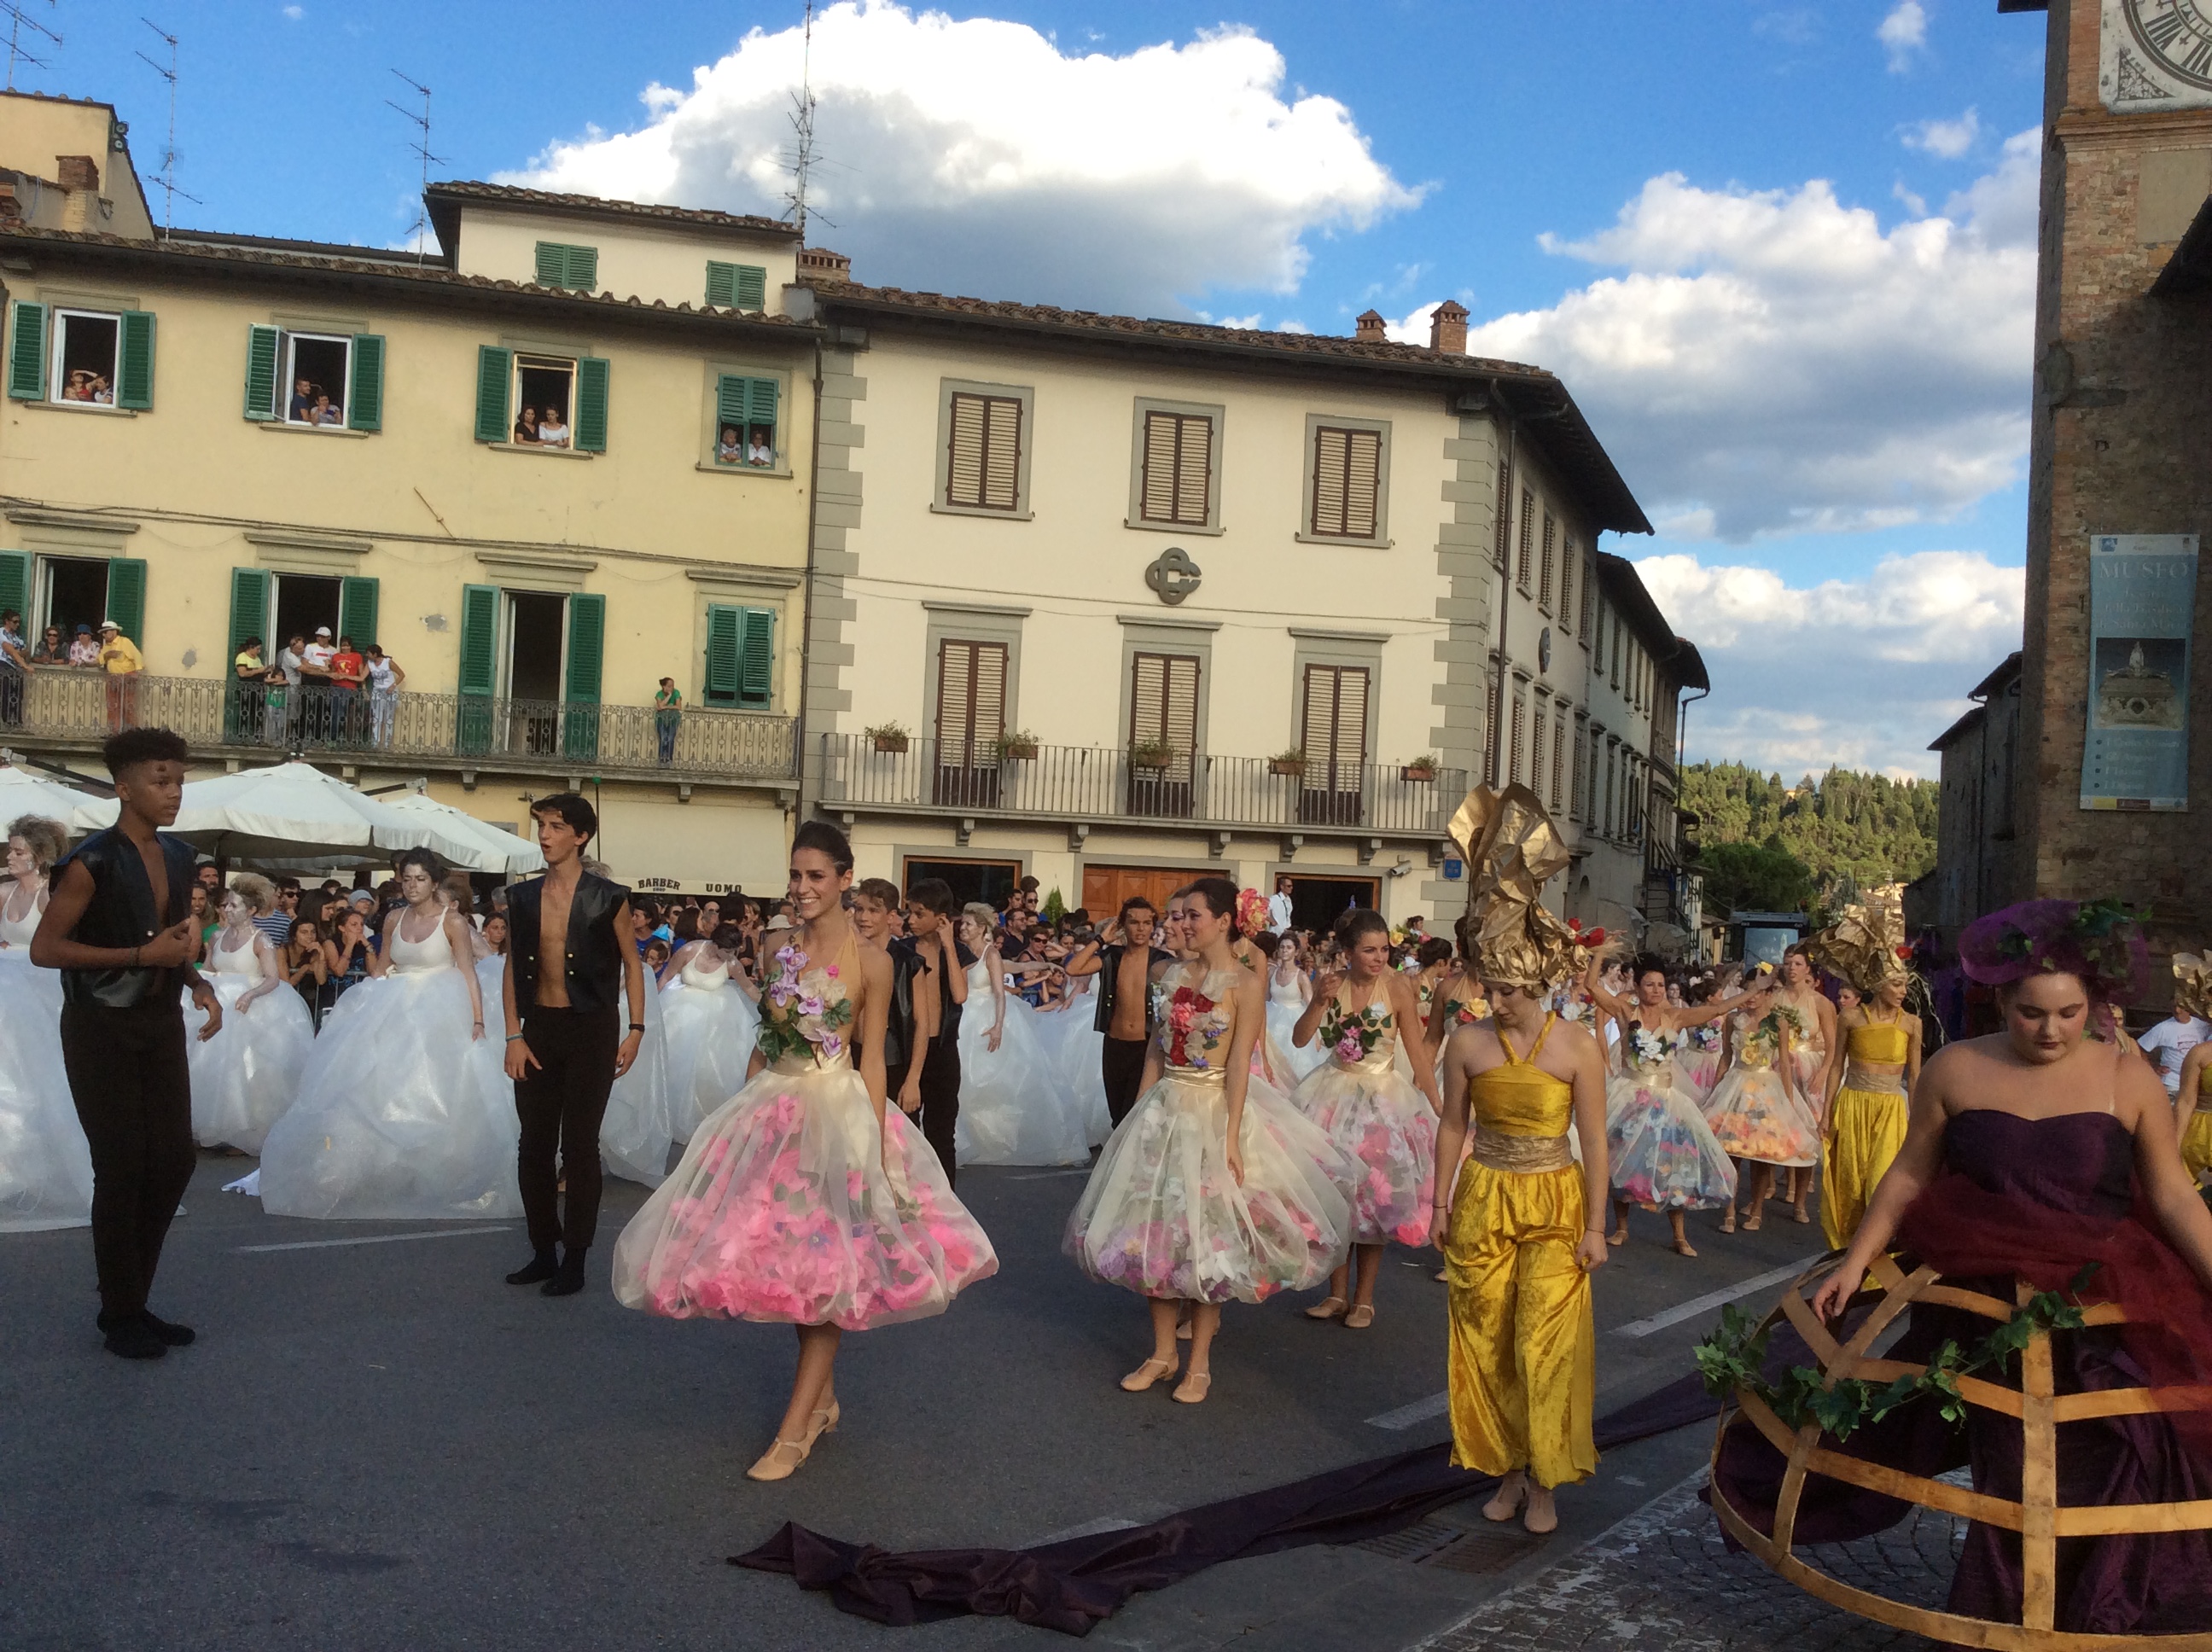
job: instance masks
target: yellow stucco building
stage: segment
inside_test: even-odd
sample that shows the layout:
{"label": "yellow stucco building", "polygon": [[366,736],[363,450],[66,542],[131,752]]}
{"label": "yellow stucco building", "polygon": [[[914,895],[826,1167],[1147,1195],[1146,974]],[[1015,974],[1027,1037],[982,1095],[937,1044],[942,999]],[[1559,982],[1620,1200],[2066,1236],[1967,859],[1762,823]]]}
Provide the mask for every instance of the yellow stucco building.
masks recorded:
{"label": "yellow stucco building", "polygon": [[[118,714],[178,728],[210,773],[295,750],[372,788],[426,777],[431,793],[483,818],[526,829],[528,798],[575,786],[600,800],[604,853],[618,875],[648,886],[778,888],[794,808],[817,327],[783,308],[800,256],[795,231],[772,221],[462,184],[433,185],[427,203],[440,251],[414,253],[154,228],[112,108],[94,102],[0,95],[0,274],[8,315],[0,440],[0,607],[22,610],[30,644],[112,617],[144,657],[125,708],[96,670],[44,666],[5,704],[0,744],[81,768]],[[322,628],[381,647],[405,673],[397,697],[380,706],[304,681],[276,692],[233,672],[242,644],[258,635],[268,658]],[[679,718],[658,715],[653,700],[664,676],[684,697]]]}

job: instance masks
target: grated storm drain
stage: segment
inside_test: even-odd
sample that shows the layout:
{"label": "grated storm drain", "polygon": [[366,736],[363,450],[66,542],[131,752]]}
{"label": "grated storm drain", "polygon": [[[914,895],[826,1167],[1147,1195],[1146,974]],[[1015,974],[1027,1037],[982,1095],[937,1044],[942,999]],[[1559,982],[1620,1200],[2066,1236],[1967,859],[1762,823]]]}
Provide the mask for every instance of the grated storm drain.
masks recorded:
{"label": "grated storm drain", "polygon": [[1469,1530],[1431,1516],[1397,1532],[1362,1541],[1354,1546],[1384,1558],[1474,1575],[1493,1574],[1507,1570],[1547,1542],[1512,1524],[1495,1530]]}

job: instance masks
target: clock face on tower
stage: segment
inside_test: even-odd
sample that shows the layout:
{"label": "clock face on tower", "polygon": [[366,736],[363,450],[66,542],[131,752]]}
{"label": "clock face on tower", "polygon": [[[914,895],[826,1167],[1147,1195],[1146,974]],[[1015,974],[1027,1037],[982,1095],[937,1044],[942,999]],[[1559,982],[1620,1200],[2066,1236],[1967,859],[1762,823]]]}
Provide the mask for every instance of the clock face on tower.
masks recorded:
{"label": "clock face on tower", "polygon": [[2100,82],[2102,101],[2112,112],[2127,112],[2212,107],[2212,0],[2102,0]]}

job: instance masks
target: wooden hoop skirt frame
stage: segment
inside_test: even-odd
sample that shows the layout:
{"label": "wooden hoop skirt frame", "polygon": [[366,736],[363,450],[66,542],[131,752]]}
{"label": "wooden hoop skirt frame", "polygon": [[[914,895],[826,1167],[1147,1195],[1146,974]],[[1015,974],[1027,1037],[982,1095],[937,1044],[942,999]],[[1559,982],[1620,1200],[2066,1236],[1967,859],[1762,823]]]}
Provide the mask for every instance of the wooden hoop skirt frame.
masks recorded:
{"label": "wooden hoop skirt frame", "polygon": [[[2109,1652],[2109,1649],[2152,1647],[2159,1652],[2212,1652],[2212,1630],[2172,1636],[2063,1631],[2055,1628],[2057,1541],[2061,1538],[2212,1530],[2212,1500],[2078,1507],[2057,1503],[2057,1424],[2074,1419],[2212,1409],[2212,1388],[2123,1388],[2055,1395],[2050,1333],[2038,1327],[2021,1353],[2021,1387],[2017,1390],[1970,1376],[1958,1377],[1959,1392],[1968,1404],[2021,1419],[2024,1430],[2023,1497],[2016,1503],[1838,1453],[1822,1444],[1823,1430],[1814,1423],[1792,1430],[1758,1394],[1740,1388],[1722,1411],[1712,1458],[1717,1470],[1722,1439],[1738,1413],[1747,1418],[1788,1462],[1769,1538],[1727,1501],[1717,1474],[1711,1484],[1711,1503],[1724,1530],[1774,1573],[1820,1600],[1863,1617],[1936,1640],[1998,1652]],[[1808,1473],[2022,1534],[2023,1624],[2012,1625],[1904,1604],[1846,1584],[1796,1555],[1794,1527]],[[1828,1386],[1850,1376],[1882,1382],[1925,1372],[1923,1365],[1870,1357],[1866,1351],[1915,1300],[1961,1309],[2002,1325],[2014,1316],[2017,1305],[1937,1282],[1935,1269],[1923,1266],[1908,1277],[1886,1255],[1869,1270],[1885,1297],[1846,1344],[1839,1344],[1813,1313],[1802,1290],[1832,1271],[1840,1258],[1828,1257],[1796,1279],[1760,1323],[1762,1331],[1784,1317],[1813,1351]],[[2090,1327],[2126,1322],[2118,1304],[2100,1304],[2083,1310]],[[2034,1293],[2025,1283],[2016,1285],[2020,1307]]]}

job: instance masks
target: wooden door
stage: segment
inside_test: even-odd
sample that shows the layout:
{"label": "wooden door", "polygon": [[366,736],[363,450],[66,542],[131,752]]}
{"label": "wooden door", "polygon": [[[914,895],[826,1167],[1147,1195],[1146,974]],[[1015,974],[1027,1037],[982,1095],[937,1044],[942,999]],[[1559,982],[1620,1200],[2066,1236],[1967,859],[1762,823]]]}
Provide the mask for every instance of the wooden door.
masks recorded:
{"label": "wooden door", "polygon": [[1117,914],[1123,900],[1141,895],[1164,913],[1175,891],[1204,876],[1215,875],[1218,868],[1197,867],[1183,869],[1093,865],[1084,867],[1081,903],[1096,922],[1102,923]]}
{"label": "wooden door", "polygon": [[937,756],[933,799],[939,806],[994,808],[999,799],[999,744],[1005,730],[1007,648],[1004,643],[947,640],[941,643],[936,714]]}

